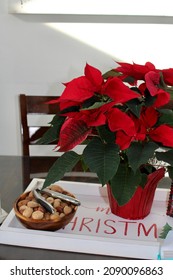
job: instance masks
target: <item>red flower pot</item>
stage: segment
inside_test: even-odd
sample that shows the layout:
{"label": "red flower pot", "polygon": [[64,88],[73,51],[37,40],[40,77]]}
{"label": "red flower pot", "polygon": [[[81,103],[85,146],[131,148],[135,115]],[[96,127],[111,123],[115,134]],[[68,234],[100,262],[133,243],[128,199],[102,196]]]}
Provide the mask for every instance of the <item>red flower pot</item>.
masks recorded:
{"label": "red flower pot", "polygon": [[155,191],[157,187],[158,182],[163,178],[165,173],[165,168],[161,168],[148,175],[147,183],[146,184],[144,188],[138,186],[133,196],[127,203],[122,206],[119,206],[117,202],[112,193],[112,191],[110,185],[107,185],[108,197],[110,205],[111,211],[114,214],[120,217],[127,219],[135,220],[138,219],[142,219],[148,215],[150,213],[154,197]]}

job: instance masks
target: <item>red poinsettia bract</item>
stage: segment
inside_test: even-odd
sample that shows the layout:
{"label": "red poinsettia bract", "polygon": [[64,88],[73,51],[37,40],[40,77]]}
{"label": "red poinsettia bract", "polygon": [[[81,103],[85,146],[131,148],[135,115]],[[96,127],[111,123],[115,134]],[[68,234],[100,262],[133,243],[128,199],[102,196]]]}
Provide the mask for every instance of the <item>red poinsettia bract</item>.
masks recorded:
{"label": "red poinsettia bract", "polygon": [[74,79],[70,82],[66,84],[66,87],[61,96],[58,102],[62,103],[64,101],[71,101],[75,102],[82,103],[86,100],[98,94],[100,95],[100,98],[105,95],[110,98],[117,103],[122,103],[135,98],[138,98],[139,96],[137,93],[129,89],[121,80],[116,77],[110,78],[106,80],[104,80],[101,73],[98,69],[93,67],[88,64],[86,64],[85,71],[84,70],[85,75],[78,78]]}
{"label": "red poinsettia bract", "polygon": [[[116,142],[120,147],[121,150],[125,150],[125,149],[129,148],[130,145],[132,141],[147,141],[150,139],[167,147],[173,147],[173,128],[165,124],[162,124],[157,126],[157,122],[159,117],[159,113],[152,107],[148,107],[150,108],[143,108],[143,110],[141,114],[139,119],[137,118],[132,117],[132,119],[134,123],[135,131],[133,135],[132,135],[123,129],[118,131],[116,135]],[[133,131],[132,129],[131,132]]]}
{"label": "red poinsettia bract", "polygon": [[123,78],[125,78],[129,76],[134,78],[136,83],[137,80],[145,80],[145,74],[151,71],[153,71],[155,70],[155,66],[152,63],[148,62],[143,65],[133,63],[133,64],[121,62],[117,62],[120,66],[115,69],[115,70],[120,72],[123,73]]}

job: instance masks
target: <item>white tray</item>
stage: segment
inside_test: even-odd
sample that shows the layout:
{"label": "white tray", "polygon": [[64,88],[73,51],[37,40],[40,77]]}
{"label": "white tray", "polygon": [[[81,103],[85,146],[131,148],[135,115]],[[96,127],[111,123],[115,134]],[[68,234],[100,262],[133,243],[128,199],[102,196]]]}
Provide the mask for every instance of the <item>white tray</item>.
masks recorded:
{"label": "white tray", "polygon": [[[0,228],[0,244],[17,245],[17,246],[41,248],[46,249],[68,251],[96,254],[144,259],[157,259],[160,247],[160,241],[158,237],[161,230],[166,223],[173,226],[173,218],[166,216],[166,210],[168,194],[168,190],[162,189],[157,189],[152,209],[149,216],[142,220],[126,220],[112,214],[108,205],[106,188],[102,187],[98,184],[85,183],[65,181],[60,181],[59,184],[66,189],[75,194],[77,198],[81,201],[81,205],[78,209],[76,214],[72,221],[63,229],[53,232],[26,229],[16,218],[12,209]],[[30,190],[36,187],[36,184],[43,184],[44,180],[34,178],[26,190]]]}

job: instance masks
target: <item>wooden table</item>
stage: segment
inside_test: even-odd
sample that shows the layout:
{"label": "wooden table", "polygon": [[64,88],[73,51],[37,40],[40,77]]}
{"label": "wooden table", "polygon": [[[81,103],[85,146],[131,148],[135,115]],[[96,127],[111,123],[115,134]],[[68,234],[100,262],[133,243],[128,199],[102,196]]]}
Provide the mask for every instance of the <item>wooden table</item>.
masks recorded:
{"label": "wooden table", "polygon": [[[19,195],[25,190],[26,186],[24,184],[25,180],[23,165],[24,161],[28,159],[18,156],[0,156],[0,191],[2,203],[2,207],[8,214],[13,207],[14,202]],[[98,260],[102,260],[129,259],[127,258],[115,257],[109,256],[89,254],[74,252],[60,251],[23,247],[0,244],[0,259],[10,259],[14,260],[25,259],[27,260],[32,259],[44,260],[48,259],[63,260]],[[68,177],[64,177],[65,180],[77,181],[81,182],[94,183],[98,183],[97,176],[94,177],[92,173],[88,174],[88,176],[77,176],[75,172],[68,173]],[[167,188],[169,184],[163,185],[161,186]]]}

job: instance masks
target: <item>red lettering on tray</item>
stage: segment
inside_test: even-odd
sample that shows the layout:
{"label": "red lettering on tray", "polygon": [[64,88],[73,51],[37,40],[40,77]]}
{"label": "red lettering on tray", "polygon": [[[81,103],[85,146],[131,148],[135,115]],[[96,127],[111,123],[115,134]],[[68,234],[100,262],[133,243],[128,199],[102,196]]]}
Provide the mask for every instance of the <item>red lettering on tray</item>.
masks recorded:
{"label": "red lettering on tray", "polygon": [[91,233],[91,228],[87,225],[90,224],[92,221],[93,223],[93,220],[95,219],[91,218],[85,217],[87,218],[83,218],[81,222],[81,224],[79,230],[80,231],[82,231],[83,227],[87,228],[89,232],[90,231]]}
{"label": "red lettering on tray", "polygon": [[107,234],[112,234],[116,233],[116,230],[113,226],[109,225],[109,222],[116,223],[116,221],[114,220],[105,220],[104,223],[107,227],[112,229],[112,231],[110,232],[106,230],[104,230],[104,233]]}
{"label": "red lettering on tray", "polygon": [[72,226],[71,230],[74,230],[76,226],[78,218],[79,217],[75,217],[69,224],[72,224]]}
{"label": "red lettering on tray", "polygon": [[105,212],[105,214],[108,214],[106,215],[111,214],[111,211],[109,207],[106,207],[106,208],[98,206],[96,209],[96,212]]}
{"label": "red lettering on tray", "polygon": [[142,238],[142,236],[144,236],[150,238],[157,238],[157,225],[155,224],[149,225],[145,225],[142,223],[137,221],[133,221],[121,220],[116,221],[116,219],[106,219],[87,217],[79,218],[77,215],[68,225],[69,229],[72,231],[87,232],[99,234],[111,235],[115,234],[118,236],[124,236],[128,237],[133,235],[135,237]]}
{"label": "red lettering on tray", "polygon": [[96,233],[100,232],[99,231],[101,219],[98,219],[97,225],[96,228]]}
{"label": "red lettering on tray", "polygon": [[134,224],[135,223],[136,224],[138,222],[128,221],[118,221],[121,223],[125,223],[124,232],[122,233],[126,236],[127,236],[129,227],[129,224]]}
{"label": "red lettering on tray", "polygon": [[144,236],[148,236],[152,229],[155,231],[153,233],[155,238],[157,238],[157,225],[156,224],[152,224],[148,230],[148,232],[146,229],[143,223],[139,223],[138,228],[138,236],[142,235],[141,234],[141,229],[142,229],[144,234],[146,235]]}

